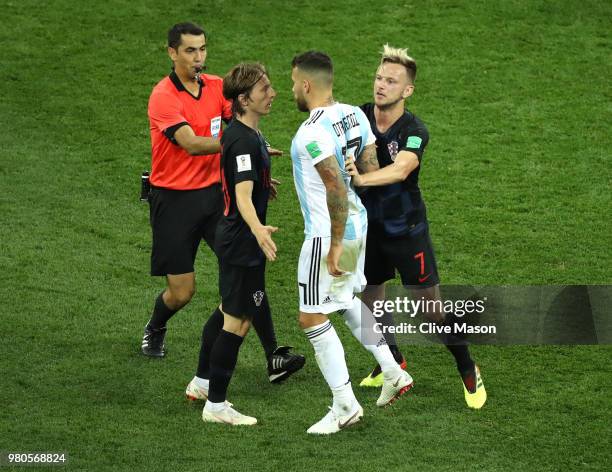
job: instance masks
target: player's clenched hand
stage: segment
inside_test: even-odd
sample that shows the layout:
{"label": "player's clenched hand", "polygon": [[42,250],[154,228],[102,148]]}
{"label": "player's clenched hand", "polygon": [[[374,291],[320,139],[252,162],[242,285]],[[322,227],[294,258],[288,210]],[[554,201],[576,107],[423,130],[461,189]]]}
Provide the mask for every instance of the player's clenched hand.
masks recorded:
{"label": "player's clenched hand", "polygon": [[282,184],[279,180],[272,178],[271,179],[271,183],[270,194],[269,199],[272,200],[276,199],[278,196],[278,191],[277,187]]}
{"label": "player's clenched hand", "polygon": [[360,186],[362,177],[361,177],[355,164],[354,158],[348,156],[345,161],[345,169],[352,177],[352,181],[355,186]]}
{"label": "player's clenched hand", "polygon": [[327,262],[328,270],[329,274],[334,277],[338,277],[344,275],[344,271],[340,269],[339,264],[340,257],[342,253],[343,248],[341,243],[337,244],[332,243],[327,258]]}
{"label": "player's clenched hand", "polygon": [[253,231],[253,235],[254,234],[260,247],[269,261],[274,261],[276,258],[276,253],[277,249],[275,244],[272,239],[271,234],[278,231],[278,227],[268,226],[260,226]]}

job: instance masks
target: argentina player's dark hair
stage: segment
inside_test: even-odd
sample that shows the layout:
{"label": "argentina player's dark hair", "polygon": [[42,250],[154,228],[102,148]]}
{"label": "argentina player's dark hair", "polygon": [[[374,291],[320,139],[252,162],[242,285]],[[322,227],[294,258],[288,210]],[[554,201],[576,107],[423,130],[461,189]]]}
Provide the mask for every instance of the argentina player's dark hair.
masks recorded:
{"label": "argentina player's dark hair", "polygon": [[314,73],[326,78],[330,83],[333,82],[333,63],[330,57],[323,52],[310,50],[293,57],[291,64],[292,68],[296,68],[308,74],[312,74]]}

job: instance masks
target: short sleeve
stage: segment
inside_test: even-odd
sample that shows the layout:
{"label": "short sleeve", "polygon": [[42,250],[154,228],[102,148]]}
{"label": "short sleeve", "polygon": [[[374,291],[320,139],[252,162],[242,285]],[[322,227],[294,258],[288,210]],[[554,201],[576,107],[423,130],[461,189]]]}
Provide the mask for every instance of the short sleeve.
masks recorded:
{"label": "short sleeve", "polygon": [[298,156],[302,159],[311,161],[314,166],[330,156],[335,156],[335,144],[330,134],[317,125],[311,125],[301,129],[297,148]]}
{"label": "short sleeve", "polygon": [[231,144],[225,156],[225,160],[228,164],[228,168],[233,174],[235,184],[245,181],[258,181],[258,175],[257,168],[260,157],[260,150],[255,140],[243,138],[235,141]]}
{"label": "short sleeve", "polygon": [[429,140],[429,135],[426,127],[422,125],[415,128],[412,127],[402,131],[399,151],[407,151],[415,153],[420,161]]}
{"label": "short sleeve", "polygon": [[176,98],[169,94],[163,93],[153,93],[150,98],[148,108],[148,113],[151,125],[163,132],[171,128],[175,130],[179,128],[181,124],[189,124],[184,116],[181,104]]}
{"label": "short sleeve", "polygon": [[355,111],[360,127],[360,132],[362,137],[365,137],[365,142],[364,147],[368,145],[376,143],[376,138],[371,128],[370,122],[365,114],[360,107],[355,107]]}

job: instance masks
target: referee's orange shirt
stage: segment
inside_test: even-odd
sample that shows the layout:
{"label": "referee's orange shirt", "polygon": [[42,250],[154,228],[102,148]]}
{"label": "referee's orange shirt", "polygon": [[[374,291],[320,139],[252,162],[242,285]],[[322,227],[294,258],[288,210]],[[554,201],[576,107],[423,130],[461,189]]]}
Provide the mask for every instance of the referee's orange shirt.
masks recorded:
{"label": "referee's orange shirt", "polygon": [[177,75],[173,71],[169,76],[161,80],[153,89],[148,105],[152,150],[152,166],[150,181],[154,186],[177,190],[187,190],[200,189],[220,182],[220,154],[192,156],[175,142],[174,134],[181,126],[189,125],[197,136],[221,138],[222,132],[222,121],[231,119],[231,102],[224,98],[222,92],[222,78],[212,75],[204,74],[200,75],[200,87],[198,97],[194,96],[184,88]]}

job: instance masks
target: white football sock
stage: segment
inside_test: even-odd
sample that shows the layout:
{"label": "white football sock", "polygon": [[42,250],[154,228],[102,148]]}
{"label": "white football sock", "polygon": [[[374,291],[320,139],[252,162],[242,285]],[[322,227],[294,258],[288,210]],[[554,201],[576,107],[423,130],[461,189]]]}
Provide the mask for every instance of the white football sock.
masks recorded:
{"label": "white football sock", "polygon": [[350,381],[342,386],[336,388],[332,388],[333,400],[332,408],[335,413],[342,416],[345,416],[352,411],[354,405],[357,401],[353,392],[351,383]]}
{"label": "white football sock", "polygon": [[306,335],[314,347],[316,361],[326,381],[331,389],[343,387],[349,382],[349,376],[346,364],[343,347],[331,322],[328,319],[325,323],[304,329]]}
{"label": "white football sock", "polygon": [[195,384],[197,386],[206,390],[209,390],[209,379],[200,378],[196,376],[194,376],[193,381]]}
{"label": "white football sock", "polygon": [[378,334],[374,332],[373,327],[376,322],[375,318],[369,308],[357,297],[353,297],[353,306],[342,313],[346,324],[357,339],[369,352],[371,352],[380,366],[385,378],[392,378],[399,374],[401,369],[395,360],[382,334]]}
{"label": "white football sock", "polygon": [[221,411],[226,408],[225,402],[212,402],[208,399],[205,404],[204,409],[205,409],[210,412],[217,412]]}

